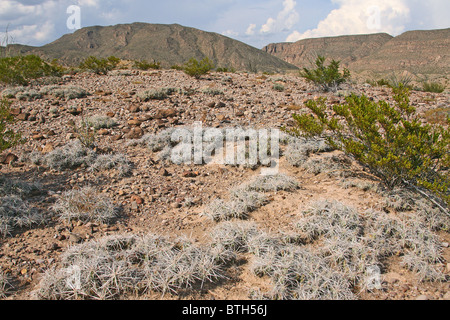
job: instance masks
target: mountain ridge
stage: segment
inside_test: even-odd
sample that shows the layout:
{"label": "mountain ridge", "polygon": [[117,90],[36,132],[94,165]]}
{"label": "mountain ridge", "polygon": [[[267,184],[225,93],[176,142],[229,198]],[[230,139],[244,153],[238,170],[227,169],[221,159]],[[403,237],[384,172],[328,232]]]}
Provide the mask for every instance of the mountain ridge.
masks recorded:
{"label": "mountain ridge", "polygon": [[201,59],[208,56],[219,67],[233,68],[237,70],[243,70],[269,72],[283,72],[289,70],[296,70],[296,67],[276,57],[244,43],[222,35],[176,24],[151,24],[138,22],[130,24],[120,24],[112,26],[93,26],[80,29],[71,34],[67,34],[52,42],[40,47],[34,47],[19,45],[11,46],[11,50],[17,53],[27,54],[32,53],[51,59],[57,59],[62,63],[70,65],[76,65],[89,56],[107,57],[113,55],[125,60],[140,60],[157,61],[166,67],[187,62],[191,58]]}
{"label": "mountain ridge", "polygon": [[342,65],[356,72],[370,72],[381,75],[403,71],[407,71],[414,74],[429,74],[446,75],[450,73],[450,28],[445,29],[425,30],[417,30],[407,31],[395,37],[384,33],[330,37],[304,39],[294,42],[273,43],[265,46],[262,50],[299,67],[309,67],[317,55],[322,55],[331,59],[340,60]]}

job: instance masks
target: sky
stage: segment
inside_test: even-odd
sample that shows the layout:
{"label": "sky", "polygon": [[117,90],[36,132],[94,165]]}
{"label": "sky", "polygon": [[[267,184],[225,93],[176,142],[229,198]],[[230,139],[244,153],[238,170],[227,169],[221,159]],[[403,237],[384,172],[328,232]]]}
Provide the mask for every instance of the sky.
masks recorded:
{"label": "sky", "polygon": [[301,39],[318,37],[385,32],[395,36],[410,30],[422,30],[450,28],[450,0],[264,0],[260,1],[250,0],[129,0],[122,1],[108,0],[0,0],[0,44],[18,43],[35,46],[40,46],[51,42],[66,34],[83,27],[98,25],[104,26],[140,22],[170,24],[175,23],[207,31],[214,32],[239,40],[260,49],[269,43],[282,42],[294,42]]}

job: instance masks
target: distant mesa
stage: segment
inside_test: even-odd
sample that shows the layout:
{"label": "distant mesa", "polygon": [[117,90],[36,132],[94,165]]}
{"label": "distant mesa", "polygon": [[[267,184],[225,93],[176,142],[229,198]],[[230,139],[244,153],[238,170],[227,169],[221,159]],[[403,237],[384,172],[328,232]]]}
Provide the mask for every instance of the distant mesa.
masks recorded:
{"label": "distant mesa", "polygon": [[408,31],[396,37],[383,33],[364,35],[355,35],[309,39],[300,40],[294,43],[278,43],[270,44],[263,48],[264,51],[299,67],[310,67],[317,54],[342,61],[342,65],[355,72],[369,71],[378,74],[386,74],[405,70],[415,74],[434,75],[448,75],[450,71],[450,28],[445,29],[422,31]]}

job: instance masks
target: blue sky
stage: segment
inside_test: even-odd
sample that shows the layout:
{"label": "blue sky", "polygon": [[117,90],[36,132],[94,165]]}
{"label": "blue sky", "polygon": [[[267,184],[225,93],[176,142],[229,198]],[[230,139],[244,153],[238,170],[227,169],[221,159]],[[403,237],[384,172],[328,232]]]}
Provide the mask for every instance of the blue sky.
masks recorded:
{"label": "blue sky", "polygon": [[[174,23],[222,34],[260,48],[269,43],[291,41],[315,37],[386,32],[394,36],[409,30],[437,29],[450,27],[450,1],[446,0],[270,0],[257,1],[251,0],[131,0],[125,1],[103,0],[0,0],[0,41],[5,42],[5,31],[8,30],[9,42],[39,46],[55,40],[64,34],[73,32],[73,22],[70,28],[67,21],[77,21],[81,27],[96,25],[114,25],[120,23],[145,22],[170,24]],[[79,18],[73,15],[75,11],[66,12],[71,5],[79,7]]]}

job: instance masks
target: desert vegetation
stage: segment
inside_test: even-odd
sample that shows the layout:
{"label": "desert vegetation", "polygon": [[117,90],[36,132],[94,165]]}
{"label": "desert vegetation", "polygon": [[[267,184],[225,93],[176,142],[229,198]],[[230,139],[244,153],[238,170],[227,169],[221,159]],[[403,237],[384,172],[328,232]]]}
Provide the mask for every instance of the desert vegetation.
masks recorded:
{"label": "desert vegetation", "polygon": [[450,136],[448,128],[440,126],[423,125],[415,113],[415,108],[409,103],[409,89],[400,84],[399,87],[393,87],[395,105],[391,105],[384,101],[376,103],[363,96],[359,97],[352,95],[346,98],[346,104],[332,106],[335,115],[327,116],[324,100],[315,101],[311,100],[306,104],[313,114],[293,115],[297,126],[289,131],[296,135],[317,136],[326,135],[329,144],[335,148],[343,150],[354,157],[379,177],[390,189],[401,184],[417,188],[421,187],[440,198],[444,203],[445,208],[449,206],[449,182],[448,177]]}
{"label": "desert vegetation", "polygon": [[13,85],[28,85],[31,80],[46,76],[61,76],[63,69],[55,63],[47,63],[43,59],[36,55],[27,55],[25,56],[17,56],[0,58],[0,82]]}
{"label": "desert vegetation", "polygon": [[331,90],[336,91],[340,85],[346,82],[350,78],[350,73],[348,69],[345,68],[341,74],[340,69],[340,61],[332,59],[328,66],[325,66],[326,58],[323,56],[318,56],[315,61],[315,69],[311,69],[305,68],[299,73],[301,77],[306,79],[306,80],[315,84],[320,90],[327,91]]}
{"label": "desert vegetation", "polygon": [[[348,70],[340,70],[340,62],[319,57],[314,70],[304,69],[301,75],[254,74],[223,68],[215,69],[210,59],[193,60],[181,67],[166,70],[145,61],[138,61],[127,70],[111,70],[118,67],[118,60],[90,57],[81,70],[86,72],[60,76],[53,80],[2,85],[0,140],[2,148],[0,186],[0,299],[7,299],[157,299],[308,299],[312,300],[395,299],[413,299],[425,294],[434,300],[448,297],[449,268],[448,264],[450,219],[448,212],[449,122],[432,125],[428,119],[430,113],[445,110],[446,92],[435,93],[409,89],[402,83],[387,86],[383,81],[372,86],[351,82]],[[255,146],[269,156],[279,156],[278,172],[262,173],[274,163],[260,158],[255,163],[250,161],[251,145],[246,129],[280,129],[278,152],[272,153],[273,139]],[[244,146],[245,163],[209,161],[224,151],[238,150],[239,143]],[[227,134],[235,139],[228,150],[225,145]],[[202,161],[193,162],[195,153],[202,156]],[[201,137],[201,147],[192,142]]]}
{"label": "desert vegetation", "polygon": [[80,63],[79,67],[80,69],[85,70],[96,73],[97,74],[101,74],[105,75],[110,71],[117,67],[120,61],[120,59],[114,56],[111,56],[107,58],[98,58],[94,56],[90,56]]}
{"label": "desert vegetation", "polygon": [[183,69],[185,73],[197,79],[199,79],[201,76],[206,74],[213,69],[214,69],[214,64],[207,56],[200,61],[196,60],[195,58],[191,58],[184,66]]}

